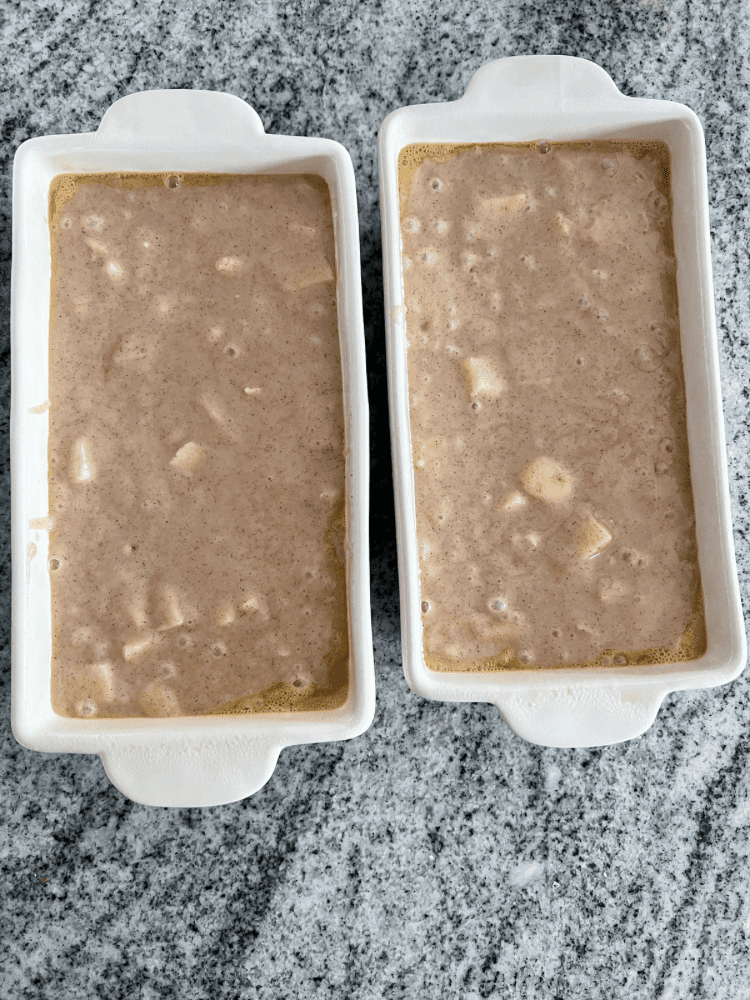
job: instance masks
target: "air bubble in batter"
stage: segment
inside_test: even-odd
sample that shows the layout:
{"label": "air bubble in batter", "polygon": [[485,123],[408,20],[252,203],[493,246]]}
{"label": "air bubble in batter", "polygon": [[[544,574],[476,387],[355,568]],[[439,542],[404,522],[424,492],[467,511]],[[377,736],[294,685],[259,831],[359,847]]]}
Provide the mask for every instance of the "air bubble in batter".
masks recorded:
{"label": "air bubble in batter", "polygon": [[429,247],[424,249],[420,255],[420,261],[428,266],[433,266],[439,261],[439,253],[433,248]]}

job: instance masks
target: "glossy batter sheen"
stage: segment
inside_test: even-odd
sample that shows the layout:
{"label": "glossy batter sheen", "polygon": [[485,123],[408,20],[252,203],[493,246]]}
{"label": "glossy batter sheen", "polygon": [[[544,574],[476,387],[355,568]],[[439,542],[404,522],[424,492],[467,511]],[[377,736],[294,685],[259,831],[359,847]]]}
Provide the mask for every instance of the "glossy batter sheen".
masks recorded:
{"label": "glossy batter sheen", "polygon": [[402,226],[412,444],[414,460],[425,657],[430,668],[441,670],[479,670],[578,663],[621,664],[697,658],[706,647],[688,456],[669,191],[669,153],[660,142],[407,147],[401,154]]}
{"label": "glossy batter sheen", "polygon": [[49,194],[53,264],[50,372],[50,566],[53,606],[52,702],[56,713],[69,716],[157,716],[330,708],[344,703],[348,685],[348,639],[344,558],[344,423],[336,299],[332,211],[327,185],[315,176],[152,175],[148,174],[57,177]]}

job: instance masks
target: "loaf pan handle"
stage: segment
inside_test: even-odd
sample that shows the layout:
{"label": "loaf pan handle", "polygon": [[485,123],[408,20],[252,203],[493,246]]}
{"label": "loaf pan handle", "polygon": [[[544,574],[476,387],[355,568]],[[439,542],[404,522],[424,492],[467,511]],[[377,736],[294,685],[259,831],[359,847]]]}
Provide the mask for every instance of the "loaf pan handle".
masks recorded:
{"label": "loaf pan handle", "polygon": [[188,138],[196,148],[222,146],[239,146],[265,134],[263,125],[255,110],[239,98],[222,92],[179,90],[154,90],[129,95],[115,102],[104,115],[97,131],[97,142],[119,146],[146,142],[152,147],[173,147]]}
{"label": "loaf pan handle", "polygon": [[544,746],[566,748],[579,748],[609,745],[629,740],[641,735],[652,725],[668,688],[642,685],[638,686],[598,687],[569,686],[559,689],[502,693],[493,700],[507,724],[524,740]]}
{"label": "loaf pan handle", "polygon": [[270,779],[276,765],[281,748],[261,741],[234,741],[228,742],[207,740],[201,743],[177,746],[164,745],[118,748],[100,752],[109,779],[126,797],[144,805],[178,807],[202,807],[219,805],[239,800],[255,793]]}
{"label": "loaf pan handle", "polygon": [[461,100],[474,106],[478,104],[488,110],[521,111],[530,106],[565,109],[606,104],[626,100],[606,71],[590,61],[572,56],[551,55],[539,56],[534,55],[509,57],[493,61],[480,68],[471,79]]}

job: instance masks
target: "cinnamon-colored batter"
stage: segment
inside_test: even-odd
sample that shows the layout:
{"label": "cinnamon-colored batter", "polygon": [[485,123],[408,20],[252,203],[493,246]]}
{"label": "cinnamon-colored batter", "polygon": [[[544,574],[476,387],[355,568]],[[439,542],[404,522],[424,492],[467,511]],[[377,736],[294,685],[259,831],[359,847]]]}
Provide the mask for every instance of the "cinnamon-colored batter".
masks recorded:
{"label": "cinnamon-colored batter", "polygon": [[344,703],[349,685],[345,570],[343,401],[336,301],[334,236],[330,197],[325,182],[313,175],[260,176],[124,174],[56,177],[50,195],[53,296],[50,363],[50,567],[53,607],[52,701],[56,713],[69,716],[158,716],[329,708]]}
{"label": "cinnamon-colored batter", "polygon": [[544,144],[407,147],[401,154],[402,225],[411,421],[426,663],[437,670],[480,670],[579,663],[620,664],[697,658],[706,647],[688,456],[669,191],[669,151],[663,143],[596,142]]}

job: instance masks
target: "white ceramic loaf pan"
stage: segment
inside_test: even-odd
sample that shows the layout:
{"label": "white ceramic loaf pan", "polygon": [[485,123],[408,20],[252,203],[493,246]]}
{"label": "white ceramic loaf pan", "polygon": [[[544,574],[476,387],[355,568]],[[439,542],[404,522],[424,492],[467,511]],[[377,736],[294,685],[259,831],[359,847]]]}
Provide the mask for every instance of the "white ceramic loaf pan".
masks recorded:
{"label": "white ceramic loaf pan", "polygon": [[[372,722],[375,698],[369,595],[368,526],[368,420],[355,184],[350,156],[340,144],[326,139],[266,135],[258,115],[248,104],[228,94],[194,91],[156,91],[130,95],[111,106],[95,133],[41,137],[25,142],[17,152],[14,168],[12,311],[12,412],[11,423],[13,604],[12,609],[12,725],[17,740],[31,750],[99,753],[110,778],[122,792],[140,803],[169,806],[203,806],[229,802],[253,794],[271,777],[280,751],[286,746],[350,738],[362,733]],[[342,358],[346,444],[347,585],[350,632],[350,681],[348,701],[338,710],[261,715],[90,720],[59,717],[52,711],[50,693],[51,625],[48,556],[48,413],[43,405],[48,398],[50,287],[50,237],[48,223],[48,193],[52,178],[64,172],[173,171],[230,173],[314,173],[323,177],[330,188],[335,228],[339,329]]]}
{"label": "white ceramic loaf pan", "polygon": [[[602,69],[586,60],[562,56],[524,56],[498,60],[481,68],[471,80],[463,97],[456,102],[403,108],[390,114],[380,130],[379,146],[389,389],[401,600],[403,659],[406,678],[414,692],[435,700],[493,702],[514,731],[529,741],[548,746],[585,747],[619,742],[642,734],[653,722],[664,696],[675,690],[716,686],[735,679],[746,662],[746,643],[733,548],[711,272],[705,150],[701,125],[692,110],[675,102],[626,98]],[[407,349],[399,217],[398,158],[403,146],[424,142],[506,142],[537,140],[660,139],[669,145],[672,161],[673,213],[682,349],[687,398],[687,428],[708,641],[706,654],[696,661],[635,667],[544,669],[470,674],[435,672],[426,667],[423,656],[414,487],[407,386]]]}

